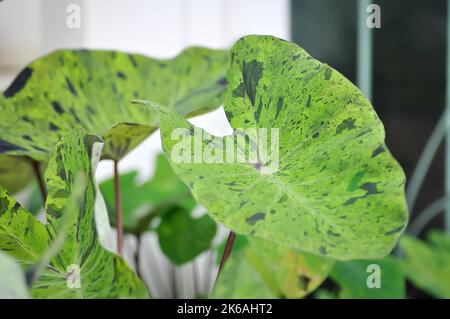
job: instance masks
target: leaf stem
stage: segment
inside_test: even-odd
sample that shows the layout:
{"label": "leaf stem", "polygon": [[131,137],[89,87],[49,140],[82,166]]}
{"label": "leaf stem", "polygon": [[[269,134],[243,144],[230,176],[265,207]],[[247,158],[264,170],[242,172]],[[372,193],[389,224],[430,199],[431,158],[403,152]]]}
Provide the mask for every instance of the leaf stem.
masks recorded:
{"label": "leaf stem", "polygon": [[121,194],[120,189],[120,185],[118,167],[118,161],[114,159],[114,177],[115,199],[116,218],[117,236],[117,243],[118,253],[121,257],[123,254],[123,232],[122,213]]}
{"label": "leaf stem", "polygon": [[143,279],[140,271],[140,259],[141,241],[141,235],[137,235],[136,238],[137,238],[136,247],[135,258],[136,268],[135,266],[136,274],[142,279]]}
{"label": "leaf stem", "polygon": [[35,160],[31,160],[31,164],[33,168],[34,174],[38,183],[38,184],[40,191],[43,204],[44,205],[45,205],[47,194],[45,185],[42,177],[40,164],[39,162]]}
{"label": "leaf stem", "polygon": [[237,234],[232,231],[230,231],[226,244],[223,255],[222,256],[216,280],[217,282],[217,279],[226,262],[231,254],[232,249],[236,235]]}

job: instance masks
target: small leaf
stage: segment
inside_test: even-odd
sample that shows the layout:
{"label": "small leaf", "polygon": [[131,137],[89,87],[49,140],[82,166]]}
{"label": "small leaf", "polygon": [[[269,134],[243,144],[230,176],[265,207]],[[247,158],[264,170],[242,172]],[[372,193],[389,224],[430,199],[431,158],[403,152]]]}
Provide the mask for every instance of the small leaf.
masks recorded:
{"label": "small leaf", "polygon": [[[239,234],[253,235],[275,241],[301,250],[342,260],[380,258],[390,253],[407,222],[407,209],[404,194],[405,175],[384,144],[384,129],[370,103],[354,85],[338,72],[314,59],[295,44],[268,36],[248,36],[239,40],[231,50],[232,62],[227,77],[229,88],[225,111],[235,134],[227,137],[211,136],[168,109],[159,109],[161,116],[161,132],[163,147],[175,171],[190,189],[196,199],[216,221]],[[209,163],[207,154],[221,154],[230,139],[235,150],[242,146],[237,139],[244,129],[279,129],[279,144],[274,142],[275,149],[268,153],[275,155],[267,161],[246,162],[242,163],[222,157]],[[174,159],[181,145],[191,145],[195,146],[183,150],[183,157]],[[250,136],[248,144],[262,146],[257,139]],[[174,129],[183,132],[178,139],[173,137]],[[279,158],[279,163],[269,173],[267,171]],[[244,155],[249,155],[248,145]],[[197,146],[195,140],[203,141]],[[263,155],[258,151],[258,159]],[[203,157],[197,160],[198,153]]]}
{"label": "small leaf", "polygon": [[301,252],[260,238],[239,236],[238,234],[236,241],[240,237],[246,238],[248,244],[241,245],[240,249],[233,249],[232,253],[219,276],[212,295],[215,298],[301,298],[313,291],[325,280],[332,268],[334,261],[328,258]]}
{"label": "small leaf", "polygon": [[13,194],[21,190],[30,183],[30,179],[32,178],[32,167],[30,161],[23,158],[16,157],[4,155],[0,155],[0,186],[4,188],[9,192]]}
{"label": "small leaf", "polygon": [[[400,264],[395,258],[389,256],[382,259],[372,260],[359,260],[344,262],[336,262],[330,277],[340,286],[339,297],[345,299],[374,299],[378,298],[385,299],[403,299],[406,295],[406,290],[405,277]],[[380,287],[369,287],[367,281],[374,275],[378,276],[377,270],[379,270]],[[370,268],[369,265],[375,265],[375,269]]]}
{"label": "small leaf", "polygon": [[216,224],[208,215],[204,215],[198,218],[191,217],[191,210],[195,207],[196,203],[192,198],[189,207],[185,207],[177,206],[171,209],[163,216],[160,224],[157,229],[158,237],[160,246],[165,255],[173,262],[178,265],[181,265],[192,260],[206,250],[210,248],[213,239],[216,233]]}
{"label": "small leaf", "polygon": [[430,235],[431,243],[424,242],[408,235],[403,236],[400,241],[400,247],[404,254],[404,258],[402,265],[407,277],[413,284],[438,298],[450,298],[450,248],[449,244],[450,240],[449,236],[435,230]]}
{"label": "small leaf", "polygon": [[23,70],[0,98],[0,109],[3,117],[9,120],[0,122],[0,153],[11,155],[25,155],[40,161],[47,160],[51,151],[59,138],[75,128],[80,128],[104,138],[105,146],[102,157],[108,159],[120,159],[141,142],[158,127],[158,115],[146,106],[129,104],[132,99],[145,98],[164,104],[183,116],[191,116],[209,111],[221,105],[223,93],[226,87],[224,76],[229,64],[228,52],[220,50],[210,50],[205,48],[193,47],[185,50],[178,56],[172,59],[153,59],[141,55],[112,51],[80,50],[59,50],[34,61]]}

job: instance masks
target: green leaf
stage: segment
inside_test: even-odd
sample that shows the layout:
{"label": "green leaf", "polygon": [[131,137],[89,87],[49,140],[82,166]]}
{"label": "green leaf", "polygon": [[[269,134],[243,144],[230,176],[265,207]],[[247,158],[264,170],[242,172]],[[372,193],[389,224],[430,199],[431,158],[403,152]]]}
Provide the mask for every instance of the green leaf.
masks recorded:
{"label": "green leaf", "polygon": [[219,276],[212,295],[215,298],[301,298],[313,291],[325,280],[332,268],[334,261],[328,258],[301,252],[263,239],[252,237],[246,237],[248,244],[241,245],[240,249],[233,249],[232,253]]}
{"label": "green leaf", "polygon": [[216,224],[208,215],[204,215],[198,218],[193,218],[191,215],[192,210],[197,204],[192,198],[187,207],[177,206],[171,209],[163,216],[160,224],[157,229],[158,237],[160,246],[165,255],[175,264],[180,265],[192,260],[206,250],[210,248],[213,239],[216,233]]}
{"label": "green leaf", "polygon": [[[197,201],[204,206],[215,220],[238,233],[261,237],[305,251],[343,260],[381,258],[390,252],[404,228],[407,220],[407,209],[404,194],[405,175],[384,144],[384,128],[371,105],[358,89],[340,73],[314,59],[295,44],[268,36],[248,36],[239,40],[232,49],[232,64],[227,76],[229,87],[225,110],[231,125],[235,130],[232,137],[212,137],[165,107],[153,107],[161,113],[161,127],[163,147],[175,171],[190,189]],[[204,162],[223,152],[223,145],[231,140],[233,148],[239,147],[239,135],[248,128],[279,129],[279,148],[274,148],[264,160],[261,152],[257,154],[261,160],[253,162],[224,161],[224,156],[211,163]],[[270,171],[270,164],[275,164],[279,150],[279,170]],[[250,136],[250,145],[264,146]],[[183,132],[178,138],[172,136],[176,129]],[[204,155],[204,159],[196,162],[196,154]],[[173,159],[183,151],[182,158]]]}
{"label": "green leaf", "polygon": [[25,281],[25,277],[20,266],[10,257],[0,252],[0,299],[27,299],[29,296],[27,287]]}
{"label": "green leaf", "polygon": [[[336,262],[331,275],[332,278],[340,287],[339,297],[345,299],[403,299],[406,295],[406,291],[405,278],[400,263],[392,257],[389,256],[382,259],[374,260],[359,260],[344,262]],[[380,288],[375,287],[369,288],[368,281],[371,283],[371,276],[380,274]],[[371,268],[371,265],[375,265],[376,268]]]}
{"label": "green leaf", "polygon": [[4,155],[0,155],[0,186],[4,188],[11,193],[15,193],[23,189],[27,185],[29,184],[32,177],[32,167],[30,162],[24,158],[22,158]]}
{"label": "green leaf", "polygon": [[[46,204],[47,225],[40,223],[36,218],[26,211],[5,191],[0,190],[0,249],[12,256],[27,268],[39,263],[47,250],[55,239],[60,237],[58,231],[63,228],[67,228],[65,239],[56,255],[49,262],[32,288],[32,297],[37,298],[100,298],[147,297],[147,289],[143,283],[121,258],[103,248],[100,243],[101,237],[97,230],[104,227],[94,215],[94,202],[96,198],[96,192],[93,174],[101,153],[102,143],[97,137],[75,130],[71,135],[65,136],[58,142],[51,156],[45,175],[48,193]],[[78,205],[73,205],[73,194],[76,190],[79,173],[87,177],[86,187],[82,188],[83,192]],[[71,288],[68,282],[76,278],[77,268],[81,279],[79,288]]]}
{"label": "green leaf", "polygon": [[75,128],[82,128],[91,133],[103,137],[106,142],[102,158],[119,160],[157,128],[158,124],[157,114],[144,106],[130,104],[130,100],[137,98],[148,98],[168,106],[177,113],[188,116],[206,112],[221,105],[223,93],[226,87],[224,76],[229,64],[228,52],[196,47],[185,49],[179,56],[172,59],[153,59],[141,55],[110,51],[80,50],[62,50],[56,51],[33,62],[24,69],[0,98],[0,110],[3,117],[9,120],[0,122],[0,153],[12,155],[25,155],[40,161],[46,160],[58,139]]}
{"label": "green leaf", "polygon": [[[184,200],[189,200],[193,198],[188,188],[176,175],[168,162],[162,154],[158,154],[156,161],[155,174],[152,179],[142,184],[136,183],[137,173],[136,171],[120,175],[119,179],[121,188],[122,196],[123,225],[124,231],[128,233],[139,234],[149,229],[150,222],[156,217],[160,216],[170,208],[178,205]],[[112,178],[101,183],[100,188],[105,200],[108,209],[109,217],[113,225],[115,225],[116,212],[115,208],[114,179]]]}
{"label": "green leaf", "polygon": [[450,298],[450,248],[449,246],[450,236],[435,231],[430,234],[431,243],[424,242],[408,235],[403,236],[400,241],[400,247],[404,254],[402,265],[407,277],[413,284],[434,296],[440,298]]}
{"label": "green leaf", "polygon": [[[161,219],[156,229],[159,238],[159,242],[162,250],[169,259],[176,264],[180,265],[193,259],[210,247],[216,232],[216,223],[207,215],[194,219],[191,214],[196,204],[188,188],[176,175],[163,155],[159,154],[156,160],[155,174],[152,179],[140,185],[136,183],[137,172],[132,172],[121,175],[120,180],[122,192],[123,223],[125,232],[138,235],[146,231],[153,231],[152,222],[157,218]],[[111,220],[115,222],[114,187],[114,180],[110,179],[101,184],[100,188],[105,198]]]}

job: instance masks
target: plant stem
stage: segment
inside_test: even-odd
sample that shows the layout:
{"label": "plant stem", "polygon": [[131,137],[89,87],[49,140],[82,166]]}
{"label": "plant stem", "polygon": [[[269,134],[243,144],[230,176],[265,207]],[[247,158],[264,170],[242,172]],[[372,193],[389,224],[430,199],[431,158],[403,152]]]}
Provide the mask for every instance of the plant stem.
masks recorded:
{"label": "plant stem", "polygon": [[141,235],[138,235],[136,236],[137,240],[136,247],[135,260],[136,268],[135,266],[136,272],[136,273],[142,280],[142,277],[140,271],[140,257],[141,239]]}
{"label": "plant stem", "polygon": [[118,161],[114,159],[114,177],[115,199],[116,218],[117,236],[117,243],[118,253],[121,257],[123,253],[123,232],[122,213],[121,194],[120,189],[120,185],[118,167]]}
{"label": "plant stem", "polygon": [[217,279],[226,262],[231,254],[232,249],[236,235],[237,234],[232,231],[230,231],[225,248],[221,260],[216,280],[217,282]]}
{"label": "plant stem", "polygon": [[42,201],[43,201],[43,205],[45,205],[47,194],[44,182],[42,176],[39,162],[35,160],[32,160],[31,163],[35,176],[37,180],[41,195]]}

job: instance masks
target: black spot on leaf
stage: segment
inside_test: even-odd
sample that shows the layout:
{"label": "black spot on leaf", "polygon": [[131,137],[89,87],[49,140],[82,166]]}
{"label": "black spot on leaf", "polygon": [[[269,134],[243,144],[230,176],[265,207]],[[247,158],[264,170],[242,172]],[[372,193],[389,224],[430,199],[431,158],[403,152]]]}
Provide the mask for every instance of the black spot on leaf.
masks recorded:
{"label": "black spot on leaf", "polygon": [[23,150],[25,149],[21,147],[2,140],[0,140],[0,154],[2,153],[19,150]]}
{"label": "black spot on leaf", "polygon": [[253,106],[255,105],[256,89],[258,85],[259,81],[262,77],[263,73],[263,63],[259,62],[255,60],[248,63],[244,62],[243,67],[243,82],[246,94],[248,95],[251,102]]}
{"label": "black spot on leaf", "polygon": [[59,102],[58,101],[54,101],[53,103],[52,101],[52,106],[56,113],[60,114],[64,113],[64,111]]}
{"label": "black spot on leaf", "polygon": [[122,72],[118,72],[116,73],[117,77],[118,77],[122,79],[126,79],[127,78],[126,75]]}
{"label": "black spot on leaf", "polygon": [[385,149],[381,144],[380,146],[376,148],[373,152],[371,156],[373,158],[380,154],[381,152],[382,154],[385,150]]}
{"label": "black spot on leaf", "polygon": [[277,108],[275,118],[277,118],[278,117],[280,112],[281,112],[281,110],[283,107],[284,101],[282,97],[279,97],[277,104]]}
{"label": "black spot on leaf", "polygon": [[77,97],[78,95],[72,83],[69,78],[66,77],[65,80],[66,78],[66,83],[69,89],[72,94],[73,95]]}
{"label": "black spot on leaf", "polygon": [[245,92],[244,83],[243,85],[242,81],[234,91],[233,89],[232,96],[236,98],[237,97],[245,98]]}
{"label": "black spot on leaf", "polygon": [[245,219],[246,223],[253,225],[257,222],[261,220],[264,220],[265,216],[265,213],[261,212],[258,212],[250,217]]}
{"label": "black spot on leaf", "polygon": [[350,130],[355,128],[355,119],[351,118],[347,118],[341,123],[337,126],[336,130],[336,134],[338,134],[342,133],[342,131],[346,130]]}
{"label": "black spot on leaf", "polygon": [[24,88],[27,82],[30,78],[34,70],[28,67],[23,70],[18,75],[13,82],[3,93],[4,97],[8,98],[12,97],[16,94],[22,89]]}

